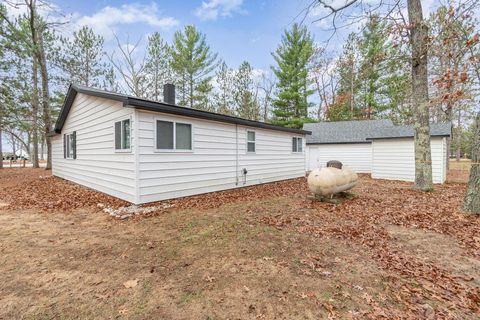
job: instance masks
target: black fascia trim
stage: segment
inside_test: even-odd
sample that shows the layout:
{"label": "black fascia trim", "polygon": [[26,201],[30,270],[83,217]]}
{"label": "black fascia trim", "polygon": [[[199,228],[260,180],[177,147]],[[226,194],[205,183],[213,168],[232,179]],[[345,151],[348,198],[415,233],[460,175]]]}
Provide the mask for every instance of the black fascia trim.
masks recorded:
{"label": "black fascia trim", "polygon": [[[371,140],[388,139],[393,139],[410,138],[414,138],[413,134],[412,136],[404,136],[386,137],[382,137],[366,138],[367,140]],[[452,135],[444,134],[438,135],[430,135],[430,137],[449,137]]]}
{"label": "black fascia trim", "polygon": [[305,144],[310,145],[323,145],[340,144],[371,144],[371,141],[357,141],[353,142],[308,142]]}
{"label": "black fascia trim", "polygon": [[157,102],[153,102],[132,97],[128,97],[127,104],[142,110],[166,113],[202,119],[235,124],[272,130],[281,131],[298,134],[307,135],[311,135],[310,131],[298,129],[283,127],[273,125],[257,121],[251,120],[225,115],[205,111]]}

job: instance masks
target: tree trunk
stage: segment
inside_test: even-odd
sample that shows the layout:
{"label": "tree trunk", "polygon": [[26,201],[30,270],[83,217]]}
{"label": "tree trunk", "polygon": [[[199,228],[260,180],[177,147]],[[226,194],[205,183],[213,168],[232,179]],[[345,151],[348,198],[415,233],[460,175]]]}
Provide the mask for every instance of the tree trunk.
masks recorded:
{"label": "tree trunk", "polygon": [[3,167],[3,154],[2,137],[2,130],[0,127],[0,169],[4,168]]}
{"label": "tree trunk", "polygon": [[38,51],[39,58],[41,71],[42,85],[42,102],[44,129],[45,137],[44,137],[47,150],[47,159],[46,170],[51,170],[52,166],[52,156],[50,132],[52,125],[50,105],[49,83],[46,59],[43,41],[43,36],[41,31],[38,38],[39,42]]}
{"label": "tree trunk", "polygon": [[189,81],[190,97],[190,108],[193,108],[193,99],[194,101],[193,94],[193,75],[190,75]]}
{"label": "tree trunk", "polygon": [[422,6],[420,0],[407,0],[409,22],[411,29],[410,37],[412,56],[412,104],[414,111],[415,125],[414,141],[415,157],[415,188],[424,191],[429,191],[433,189],[430,138],[429,113],[428,88],[428,75],[427,71],[428,53],[428,29],[423,20]]}
{"label": "tree trunk", "polygon": [[472,151],[472,156],[471,158],[472,162],[468,186],[463,205],[464,210],[474,213],[480,214],[480,111],[477,115],[475,125],[476,125],[473,144]]}
{"label": "tree trunk", "polygon": [[32,66],[32,78],[33,86],[31,102],[32,106],[32,151],[30,157],[32,164],[34,168],[39,168],[38,155],[38,120],[39,104],[38,93],[39,95],[38,88],[38,70],[37,60],[34,55]]}
{"label": "tree trunk", "polygon": [[457,162],[460,161],[461,155],[461,136],[462,132],[461,127],[461,111],[459,107],[458,114],[457,126],[456,143],[456,160]]}
{"label": "tree trunk", "polygon": [[11,134],[12,150],[13,156],[15,156],[17,151],[16,146],[16,142],[15,138],[13,134]]}

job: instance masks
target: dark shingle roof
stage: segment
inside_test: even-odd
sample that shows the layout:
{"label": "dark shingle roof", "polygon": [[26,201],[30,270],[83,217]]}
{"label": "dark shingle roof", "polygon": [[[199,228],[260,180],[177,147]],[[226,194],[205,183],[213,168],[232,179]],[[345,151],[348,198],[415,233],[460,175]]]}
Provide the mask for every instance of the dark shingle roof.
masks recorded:
{"label": "dark shingle roof", "polygon": [[123,94],[105,91],[84,86],[71,84],[68,90],[65,100],[54,128],[54,133],[61,133],[64,124],[75,98],[78,93],[109,99],[122,102],[124,106],[129,106],[144,110],[152,111],[203,119],[247,126],[280,131],[298,134],[310,134],[310,132],[304,130],[277,126],[267,123],[251,120],[200,110],[188,108],[162,102],[158,102],[139,98]]}
{"label": "dark shingle roof", "polygon": [[383,128],[389,128],[394,126],[391,120],[385,119],[380,120],[362,120],[346,121],[330,122],[308,123],[304,124],[303,129],[313,132],[310,136],[307,136],[306,144],[327,144],[350,143],[371,143],[365,139],[369,137],[378,129]]}
{"label": "dark shingle roof", "polygon": [[[373,133],[366,138],[370,140],[377,139],[381,139],[414,137],[414,125],[405,125],[403,126],[395,126],[387,128],[380,128],[376,129]],[[452,125],[450,121],[445,123],[434,123],[430,124],[430,136],[451,136]]]}

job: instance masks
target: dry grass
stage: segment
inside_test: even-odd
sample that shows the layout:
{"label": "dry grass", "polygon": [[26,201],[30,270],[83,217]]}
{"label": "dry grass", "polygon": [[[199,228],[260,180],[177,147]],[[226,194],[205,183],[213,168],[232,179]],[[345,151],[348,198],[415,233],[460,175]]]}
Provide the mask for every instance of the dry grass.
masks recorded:
{"label": "dry grass", "polygon": [[[34,207],[19,209],[0,209],[0,271],[2,278],[0,289],[0,319],[45,319],[58,318],[107,319],[114,318],[137,319],[262,319],[379,318],[383,314],[387,318],[440,318],[479,319],[478,302],[468,309],[438,298],[438,285],[457,285],[460,297],[468,290],[478,293],[480,261],[475,251],[480,245],[478,237],[469,244],[439,219],[432,215],[432,230],[425,230],[418,215],[414,213],[411,225],[395,223],[402,210],[414,212],[419,205],[409,184],[374,180],[362,176],[361,185],[355,189],[356,199],[341,206],[312,203],[305,198],[305,190],[291,191],[288,183],[280,184],[289,195],[274,195],[268,187],[257,188],[257,196],[241,202],[226,193],[222,195],[224,204],[196,207],[192,201],[178,202],[178,208],[147,218],[123,221],[115,220],[91,207],[72,209],[66,212],[41,212]],[[434,282],[420,271],[409,274],[395,268],[387,268],[378,257],[380,246],[386,246],[397,255],[409,257],[411,263],[418,263],[442,272],[443,277],[451,278],[453,282]],[[31,183],[45,171],[27,170],[0,174],[2,188],[12,188],[27,181]],[[463,186],[449,185],[438,189],[431,197],[451,201],[454,208],[460,199],[453,190],[463,191]],[[468,228],[478,228],[480,221],[462,218],[461,213],[451,211],[458,224],[468,222]],[[377,210],[386,200],[396,209],[381,216]],[[124,282],[138,279],[138,285],[125,289]],[[359,216],[353,208],[361,209],[360,205],[366,209],[365,216]],[[371,227],[375,232],[362,234],[363,227]],[[193,198],[197,203],[215,196]],[[344,226],[354,233],[344,236]],[[445,207],[437,207],[447,215]],[[442,311],[451,307],[449,314]],[[405,290],[414,290],[407,296]],[[57,190],[69,194],[73,191]]]}

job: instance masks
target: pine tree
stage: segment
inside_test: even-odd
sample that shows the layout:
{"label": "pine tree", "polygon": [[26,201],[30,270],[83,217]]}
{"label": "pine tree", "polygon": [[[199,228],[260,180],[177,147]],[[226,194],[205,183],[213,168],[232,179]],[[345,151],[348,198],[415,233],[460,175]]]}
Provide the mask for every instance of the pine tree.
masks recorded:
{"label": "pine tree", "polygon": [[211,97],[210,97],[213,87],[210,82],[210,79],[204,79],[197,84],[195,88],[193,97],[194,103],[193,108],[212,112],[215,111],[214,105],[211,102]]}
{"label": "pine tree", "polygon": [[252,68],[250,64],[245,60],[239,67],[236,73],[234,78],[233,93],[233,98],[235,105],[236,110],[236,114],[240,117],[253,120],[258,120],[260,117],[260,112],[258,104],[254,96],[253,89],[253,83]]}
{"label": "pine tree", "polygon": [[281,43],[274,53],[272,54],[278,66],[272,68],[278,80],[276,88],[276,97],[273,103],[274,107],[273,111],[274,117],[271,122],[280,125],[290,127],[301,127],[304,122],[308,121],[308,97],[314,92],[310,88],[308,76],[308,65],[314,53],[313,38],[305,27],[301,27],[297,24],[294,24],[291,30],[286,30],[282,38]]}
{"label": "pine tree", "polygon": [[225,62],[222,62],[216,72],[215,76],[215,80],[217,85],[217,89],[213,97],[214,104],[216,112],[229,115],[233,115],[235,111],[234,112],[233,103],[233,70],[229,68]]}
{"label": "pine tree", "polygon": [[358,71],[359,67],[358,38],[353,32],[348,37],[346,42],[343,47],[343,51],[337,63],[337,73],[339,77],[337,92],[335,96],[335,102],[328,107],[326,114],[327,119],[331,121],[350,120],[358,118],[359,116],[356,97],[358,93],[359,85],[359,78]]}
{"label": "pine tree", "polygon": [[[172,68],[176,74],[179,85],[178,92],[180,99],[180,104],[193,108],[202,105],[202,103],[197,103],[196,98],[200,96],[196,91],[198,88],[205,89],[209,86],[199,85],[205,81],[209,82],[211,78],[211,73],[216,67],[217,54],[212,53],[210,48],[206,42],[206,36],[198,31],[193,25],[186,25],[184,30],[175,32],[171,52],[172,64]],[[203,91],[202,95],[206,94]]]}
{"label": "pine tree", "polygon": [[361,58],[360,72],[360,76],[362,80],[359,84],[360,95],[357,101],[363,114],[363,118],[370,119],[386,110],[384,92],[384,81],[388,76],[385,72],[387,68],[387,52],[389,48],[389,43],[387,43],[388,29],[386,22],[380,20],[379,15],[370,15],[359,41],[359,50]]}
{"label": "pine tree", "polygon": [[87,26],[83,26],[80,30],[73,32],[72,38],[68,38],[60,37],[61,47],[56,58],[60,67],[66,75],[65,76],[66,81],[93,87],[102,87],[103,82],[108,70],[108,65],[103,60],[104,52],[103,48],[104,40],[101,35],[96,35],[91,28]]}
{"label": "pine tree", "polygon": [[172,73],[170,65],[169,45],[163,40],[157,31],[148,37],[147,57],[146,60],[145,71],[147,74],[148,89],[147,93],[147,97],[156,101],[160,101],[163,94],[163,85],[168,82],[172,81]]}

